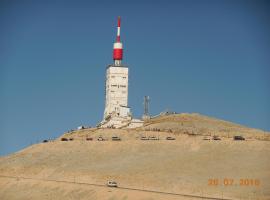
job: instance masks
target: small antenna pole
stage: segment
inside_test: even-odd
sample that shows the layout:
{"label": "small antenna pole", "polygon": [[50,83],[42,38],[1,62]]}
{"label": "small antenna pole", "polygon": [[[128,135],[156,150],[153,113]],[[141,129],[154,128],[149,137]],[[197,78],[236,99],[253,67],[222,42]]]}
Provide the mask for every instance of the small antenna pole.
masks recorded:
{"label": "small antenna pole", "polygon": [[144,113],[142,118],[144,119],[142,120],[150,119],[149,108],[150,97],[148,96],[144,96],[144,104],[143,102],[144,108]]}

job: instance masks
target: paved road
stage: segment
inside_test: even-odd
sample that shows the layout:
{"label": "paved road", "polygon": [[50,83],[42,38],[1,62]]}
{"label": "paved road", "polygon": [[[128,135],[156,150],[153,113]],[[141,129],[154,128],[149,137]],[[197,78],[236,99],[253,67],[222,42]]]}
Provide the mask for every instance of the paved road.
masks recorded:
{"label": "paved road", "polygon": [[[170,195],[186,197],[193,198],[201,199],[216,200],[232,200],[234,199],[221,198],[209,197],[196,195],[186,194],[174,193],[158,191],[143,189],[131,188],[119,186],[118,187],[114,189],[125,190],[129,190],[146,192],[153,193]],[[87,185],[99,187],[104,187],[108,188],[108,186],[104,184],[87,183],[83,182],[75,182],[62,180],[46,179],[35,178],[27,177],[22,177],[10,176],[0,175],[0,177],[7,178],[33,180],[51,182],[55,182],[72,184],[85,185]]]}

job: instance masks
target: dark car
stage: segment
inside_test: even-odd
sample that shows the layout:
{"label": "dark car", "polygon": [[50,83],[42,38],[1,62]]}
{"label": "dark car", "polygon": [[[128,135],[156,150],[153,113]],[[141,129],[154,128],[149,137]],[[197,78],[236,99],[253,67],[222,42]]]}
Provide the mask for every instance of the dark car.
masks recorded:
{"label": "dark car", "polygon": [[216,140],[220,140],[222,139],[218,136],[213,136],[213,138],[211,139]]}
{"label": "dark car", "polygon": [[66,138],[61,138],[61,141],[68,141],[68,139]]}
{"label": "dark car", "polygon": [[87,137],[86,140],[88,141],[92,141],[94,139],[92,138]]}
{"label": "dark car", "polygon": [[242,136],[234,136],[234,140],[244,140],[246,139]]}
{"label": "dark car", "polygon": [[166,140],[175,140],[175,138],[170,136],[166,137]]}

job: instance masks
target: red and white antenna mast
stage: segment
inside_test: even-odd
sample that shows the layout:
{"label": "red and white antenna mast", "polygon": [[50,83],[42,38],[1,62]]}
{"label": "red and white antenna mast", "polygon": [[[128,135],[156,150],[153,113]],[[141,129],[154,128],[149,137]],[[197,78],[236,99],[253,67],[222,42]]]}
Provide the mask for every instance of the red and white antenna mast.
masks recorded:
{"label": "red and white antenna mast", "polygon": [[118,17],[117,34],[116,42],[114,43],[113,48],[113,53],[114,65],[117,66],[121,66],[121,62],[123,58],[123,46],[121,42],[120,41],[120,29],[121,21],[120,17]]}

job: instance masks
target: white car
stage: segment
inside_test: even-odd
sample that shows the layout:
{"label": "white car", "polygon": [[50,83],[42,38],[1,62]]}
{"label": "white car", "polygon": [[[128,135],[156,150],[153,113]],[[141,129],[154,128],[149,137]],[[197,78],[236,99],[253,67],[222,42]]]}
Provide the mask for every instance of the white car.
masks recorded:
{"label": "white car", "polygon": [[108,181],[107,184],[108,187],[117,187],[117,182],[113,181]]}
{"label": "white car", "polygon": [[101,136],[99,136],[98,139],[98,141],[105,141],[105,139]]}

